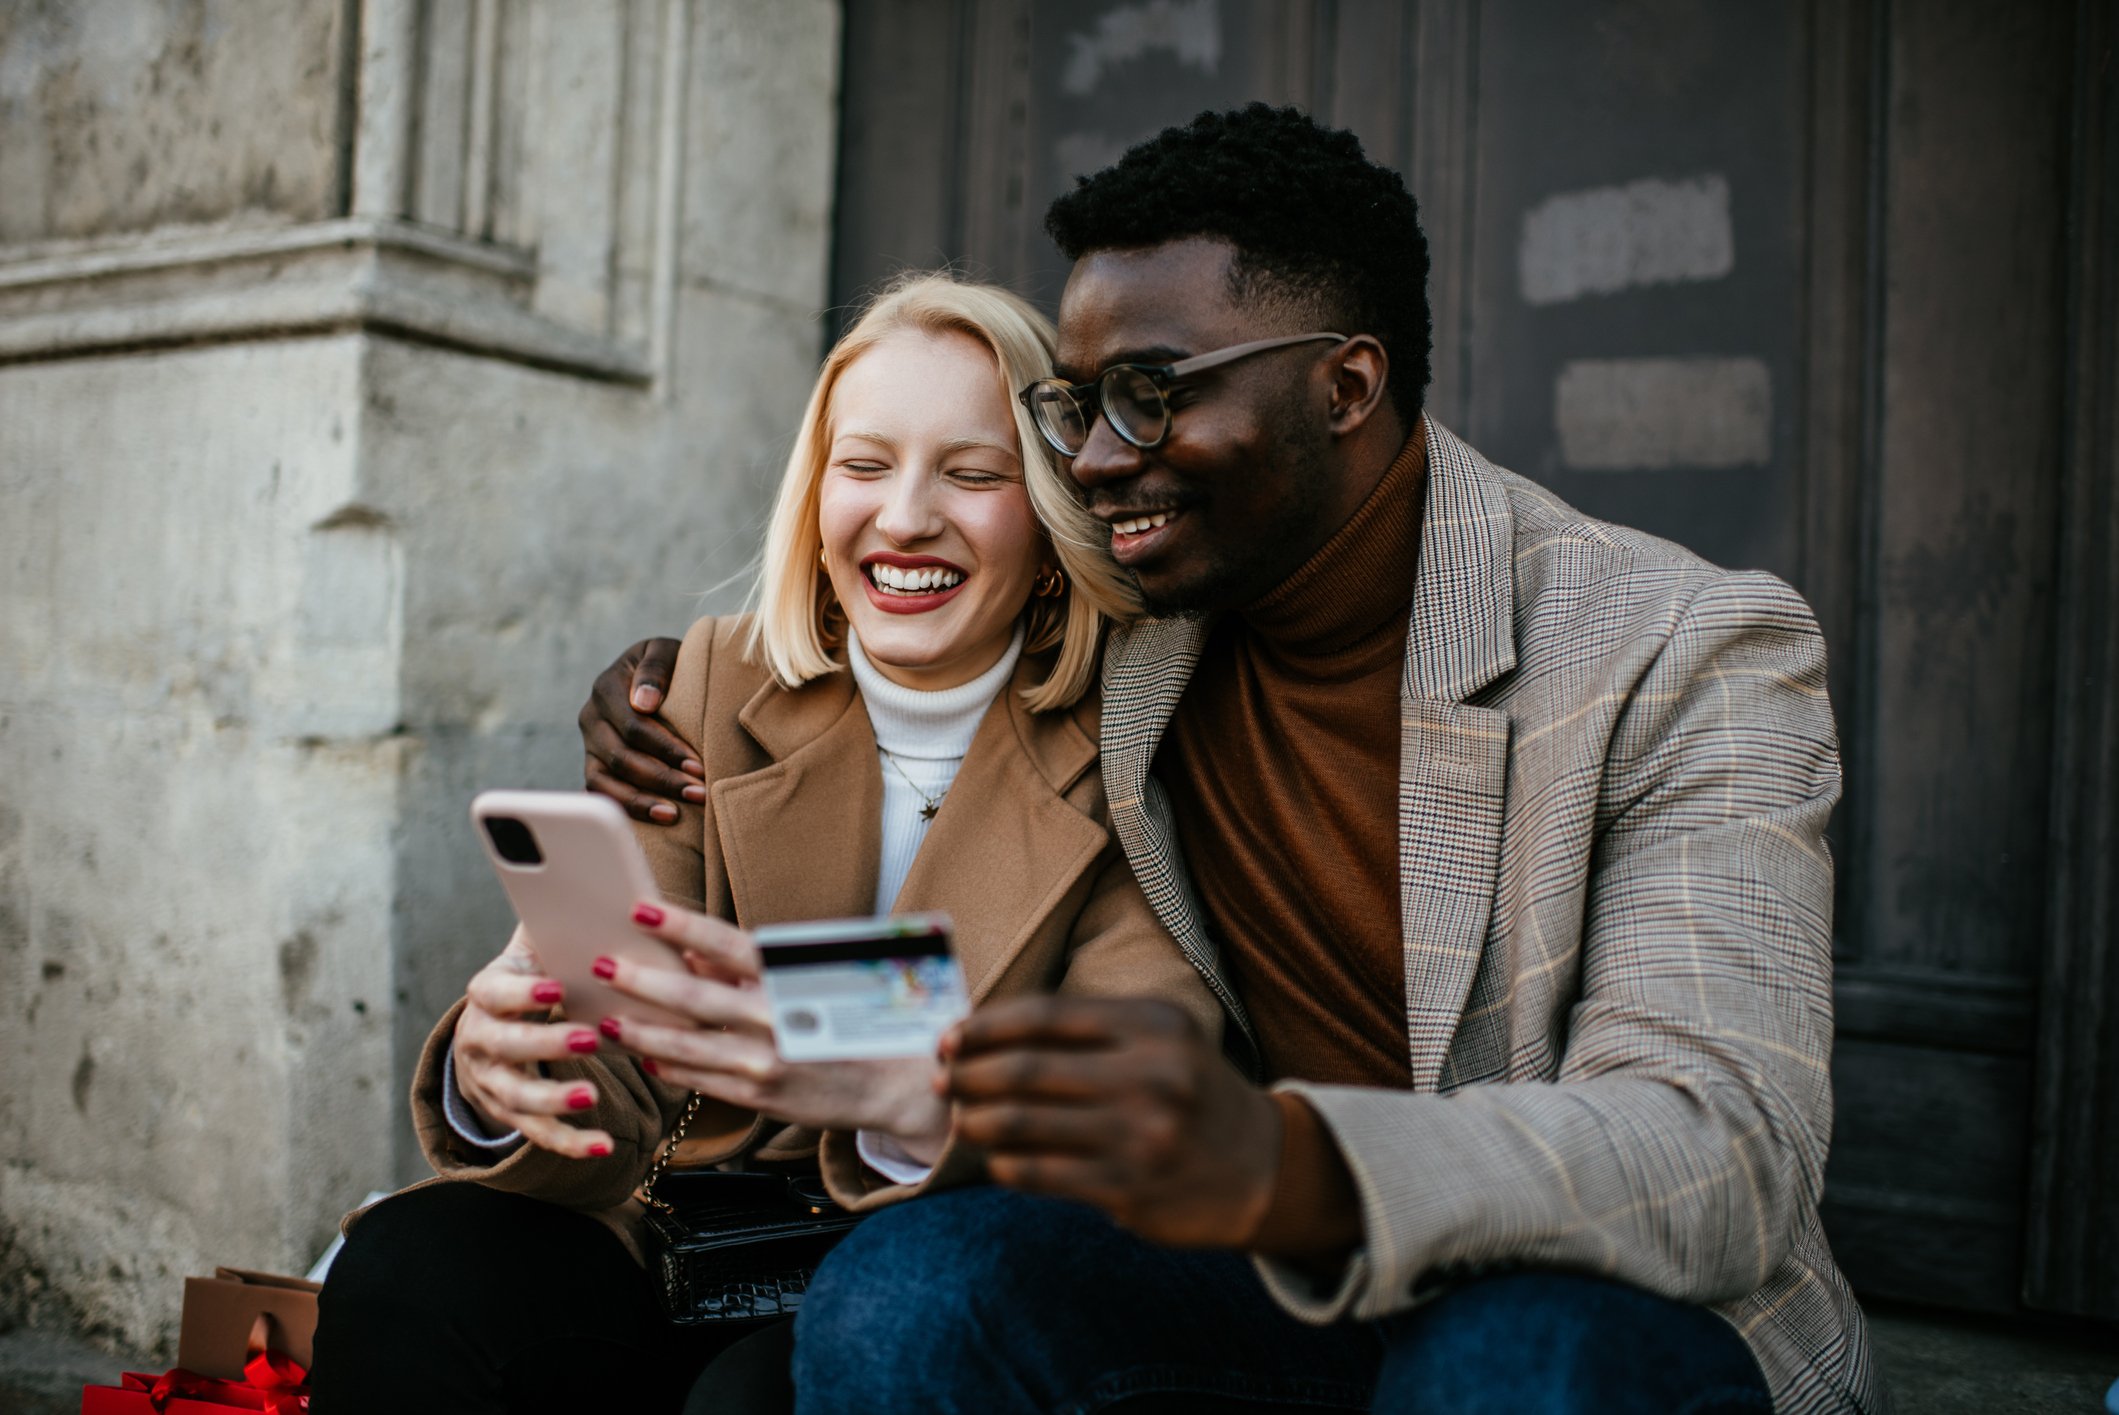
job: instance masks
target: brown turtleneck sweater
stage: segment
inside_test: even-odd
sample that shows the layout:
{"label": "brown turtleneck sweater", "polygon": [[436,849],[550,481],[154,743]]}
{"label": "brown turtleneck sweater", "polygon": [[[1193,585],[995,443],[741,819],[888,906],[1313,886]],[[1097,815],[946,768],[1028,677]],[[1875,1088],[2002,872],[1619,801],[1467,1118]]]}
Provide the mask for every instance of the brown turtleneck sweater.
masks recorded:
{"label": "brown turtleneck sweater", "polygon": [[[1409,1084],[1397,852],[1401,681],[1424,499],[1425,449],[1417,428],[1358,511],[1308,562],[1264,598],[1216,621],[1156,758],[1155,771],[1169,796],[1189,873],[1253,1020],[1271,1078],[1401,1088]],[[1321,1256],[1359,1241],[1360,1216],[1344,1161],[1310,1107],[1282,1095],[1283,1157],[1271,1209],[1242,1245],[1289,1256]]]}

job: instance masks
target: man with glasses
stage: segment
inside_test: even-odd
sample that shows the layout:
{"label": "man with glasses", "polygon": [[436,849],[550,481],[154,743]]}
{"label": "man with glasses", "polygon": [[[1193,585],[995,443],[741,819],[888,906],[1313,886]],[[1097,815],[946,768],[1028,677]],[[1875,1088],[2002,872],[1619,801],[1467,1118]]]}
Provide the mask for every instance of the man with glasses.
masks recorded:
{"label": "man with glasses", "polygon": [[[1816,1209],[1829,1131],[1831,873],[1822,834],[1839,786],[1820,635],[1802,599],[1767,574],[1724,572],[1661,540],[1591,520],[1479,455],[1422,413],[1429,350],[1425,243],[1400,178],[1297,112],[1254,106],[1165,131],[1054,203],[1046,227],[1076,264],[1061,305],[1058,368],[1020,396],[1136,580],[1151,617],[1113,636],[1104,667],[1103,768],[1115,824],[1151,904],[1230,1010],[1229,1055],[1153,1003],[1033,998],[981,1010],[944,1045],[960,1135],[985,1149],[994,1183],[883,1211],[854,1232],[820,1272],[797,1326],[796,1383],[803,1411],[1321,1408],[1437,1411],[1882,1410],[1860,1313],[1825,1244]],[[583,718],[598,767],[644,782],[651,768],[609,745],[639,650],[613,667]]]}

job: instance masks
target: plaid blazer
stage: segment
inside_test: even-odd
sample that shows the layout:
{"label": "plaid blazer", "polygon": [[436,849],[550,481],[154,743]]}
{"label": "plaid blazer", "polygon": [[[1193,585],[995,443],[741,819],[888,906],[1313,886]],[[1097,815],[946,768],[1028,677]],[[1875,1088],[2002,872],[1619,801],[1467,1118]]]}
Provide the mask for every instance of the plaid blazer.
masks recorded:
{"label": "plaid blazer", "polygon": [[[1840,786],[1821,635],[1804,600],[1769,574],[1724,571],[1663,540],[1589,519],[1527,480],[1495,467],[1429,419],[1427,498],[1401,689],[1399,868],[1410,1091],[1284,1083],[1316,1108],[1346,1156],[1363,1204],[1366,1243],[1328,1290],[1270,1259],[1257,1266],[1279,1303],[1309,1322],[1386,1317],[1463,1278],[1511,1264],[1592,1271],[1718,1311],[1747,1339],[1784,1411],[1886,1410],[1859,1308],[1831,1256],[1816,1213],[1830,1130],[1831,867],[1822,833]],[[1206,636],[1199,621],[1147,620],[1114,635],[1106,655],[1102,758],[1114,824],[1151,905],[1229,1011],[1240,1047],[1252,1029],[1206,928],[1152,760]]]}

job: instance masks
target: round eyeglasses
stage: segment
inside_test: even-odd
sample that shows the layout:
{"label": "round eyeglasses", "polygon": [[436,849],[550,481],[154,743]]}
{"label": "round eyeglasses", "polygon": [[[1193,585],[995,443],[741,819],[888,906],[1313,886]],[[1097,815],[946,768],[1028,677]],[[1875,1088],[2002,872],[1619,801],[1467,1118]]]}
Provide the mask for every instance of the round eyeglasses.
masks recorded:
{"label": "round eyeglasses", "polygon": [[1328,331],[1249,341],[1163,365],[1123,363],[1104,369],[1093,381],[1074,385],[1057,378],[1042,379],[1021,390],[1019,397],[1045,441],[1062,456],[1073,457],[1082,451],[1099,410],[1122,439],[1143,450],[1159,446],[1168,435],[1172,413],[1164,393],[1174,382],[1189,375],[1259,353],[1314,341],[1343,342],[1346,336]]}

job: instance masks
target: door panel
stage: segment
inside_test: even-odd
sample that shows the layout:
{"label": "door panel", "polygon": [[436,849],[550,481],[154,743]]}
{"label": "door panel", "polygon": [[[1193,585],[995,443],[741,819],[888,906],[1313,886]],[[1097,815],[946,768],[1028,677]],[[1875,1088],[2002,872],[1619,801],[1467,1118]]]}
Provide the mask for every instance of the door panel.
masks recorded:
{"label": "door panel", "polygon": [[1479,91],[1469,437],[1483,452],[1594,514],[1677,540],[1716,562],[1799,577],[1801,522],[1797,492],[1800,403],[1802,149],[1806,70],[1798,55],[1803,16],[1792,6],[1684,0],[1593,6],[1574,0],[1487,0],[1480,8]]}

